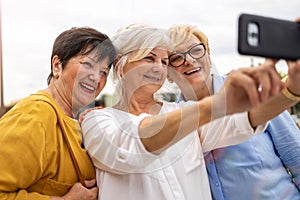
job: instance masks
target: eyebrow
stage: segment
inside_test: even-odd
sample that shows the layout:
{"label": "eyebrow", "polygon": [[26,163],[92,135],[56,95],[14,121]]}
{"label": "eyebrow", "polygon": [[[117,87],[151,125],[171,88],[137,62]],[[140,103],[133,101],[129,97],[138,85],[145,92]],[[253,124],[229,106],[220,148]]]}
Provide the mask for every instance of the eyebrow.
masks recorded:
{"label": "eyebrow", "polygon": [[149,53],[155,56],[157,56],[155,53],[151,52]]}
{"label": "eyebrow", "polygon": [[[157,57],[157,54],[156,54],[152,52],[149,53],[152,54],[152,55]],[[168,56],[164,58],[161,59],[165,60],[168,60]]]}
{"label": "eyebrow", "polygon": [[[97,62],[94,62],[96,61],[92,58],[88,56],[86,56],[88,62],[92,62],[93,67],[96,63],[97,64]],[[106,65],[108,66],[101,68],[104,69],[110,70],[109,66],[108,68],[109,65],[110,64]]]}

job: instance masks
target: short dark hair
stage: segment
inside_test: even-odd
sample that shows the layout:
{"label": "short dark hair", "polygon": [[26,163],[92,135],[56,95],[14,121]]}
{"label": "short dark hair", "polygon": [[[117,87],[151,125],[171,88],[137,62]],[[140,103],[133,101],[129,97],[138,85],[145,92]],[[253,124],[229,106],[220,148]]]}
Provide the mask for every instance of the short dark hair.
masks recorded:
{"label": "short dark hair", "polygon": [[[52,51],[51,62],[53,57],[56,55],[59,57],[63,70],[65,64],[73,57],[79,54],[86,55],[94,51],[98,54],[98,61],[107,57],[109,58],[109,68],[111,68],[113,62],[116,56],[116,50],[110,39],[107,35],[100,32],[92,28],[88,27],[74,27],[70,29],[63,32],[58,36],[54,42]],[[52,63],[51,64],[51,72],[47,79],[48,86],[53,76],[52,69]]]}

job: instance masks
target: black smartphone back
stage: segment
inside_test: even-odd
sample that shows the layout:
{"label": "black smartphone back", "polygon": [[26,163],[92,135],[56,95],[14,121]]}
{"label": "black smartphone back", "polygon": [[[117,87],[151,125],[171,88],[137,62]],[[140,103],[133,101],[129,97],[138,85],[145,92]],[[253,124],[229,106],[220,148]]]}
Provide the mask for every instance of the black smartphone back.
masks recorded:
{"label": "black smartphone back", "polygon": [[300,23],[284,20],[261,16],[248,14],[240,14],[238,22],[238,52],[243,55],[250,55],[273,58],[280,59],[296,60],[300,58]]}

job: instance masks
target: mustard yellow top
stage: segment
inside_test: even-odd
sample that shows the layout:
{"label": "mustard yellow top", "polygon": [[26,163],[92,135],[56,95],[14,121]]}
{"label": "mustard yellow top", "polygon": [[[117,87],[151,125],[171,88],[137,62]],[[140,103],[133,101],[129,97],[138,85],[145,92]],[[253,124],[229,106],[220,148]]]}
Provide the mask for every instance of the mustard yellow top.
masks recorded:
{"label": "mustard yellow top", "polygon": [[91,161],[85,149],[81,148],[82,138],[81,131],[78,122],[66,116],[63,112],[57,105],[49,94],[44,91],[40,91],[22,100],[1,118],[0,123],[0,199],[18,199],[22,200],[49,199],[49,196],[61,196],[68,192],[72,185],[79,180],[68,149],[63,137],[54,108],[56,109],[63,121],[71,145],[83,176],[87,179],[95,178],[95,172]]}

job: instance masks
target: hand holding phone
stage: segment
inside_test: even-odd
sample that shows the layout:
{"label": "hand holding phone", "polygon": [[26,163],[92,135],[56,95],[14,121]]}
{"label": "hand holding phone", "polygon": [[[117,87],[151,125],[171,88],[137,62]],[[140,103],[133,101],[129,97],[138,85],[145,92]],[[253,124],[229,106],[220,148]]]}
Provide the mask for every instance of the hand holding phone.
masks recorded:
{"label": "hand holding phone", "polygon": [[249,55],[265,57],[280,59],[293,60],[300,59],[300,23],[279,19],[255,15],[247,14],[242,14],[239,16],[238,27],[238,52],[243,55]]}

